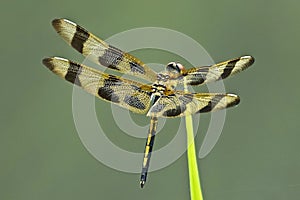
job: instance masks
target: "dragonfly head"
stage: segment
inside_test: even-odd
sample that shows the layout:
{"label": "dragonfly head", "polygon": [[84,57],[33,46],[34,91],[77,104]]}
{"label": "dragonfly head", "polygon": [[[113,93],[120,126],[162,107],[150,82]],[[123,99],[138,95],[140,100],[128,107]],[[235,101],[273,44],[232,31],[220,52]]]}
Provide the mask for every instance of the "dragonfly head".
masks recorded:
{"label": "dragonfly head", "polygon": [[174,73],[179,74],[185,69],[183,65],[179,63],[173,62],[171,62],[167,64],[166,69],[169,73]]}

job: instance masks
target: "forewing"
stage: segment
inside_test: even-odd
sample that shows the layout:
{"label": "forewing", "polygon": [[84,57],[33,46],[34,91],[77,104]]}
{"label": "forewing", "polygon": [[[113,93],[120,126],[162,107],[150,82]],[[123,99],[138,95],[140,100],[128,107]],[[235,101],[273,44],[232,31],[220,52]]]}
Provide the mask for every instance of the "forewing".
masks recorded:
{"label": "forewing", "polygon": [[136,113],[145,113],[149,110],[151,93],[151,86],[142,84],[135,81],[124,79],[120,77],[103,73],[97,70],[68,60],[63,58],[54,57],[52,58],[45,58],[42,63],[47,67],[54,73],[66,80],[81,87],[89,93],[94,95],[102,99],[109,101],[132,111]]}
{"label": "forewing", "polygon": [[52,25],[58,33],[65,41],[79,52],[85,56],[89,59],[96,63],[114,70],[116,70],[122,73],[128,74],[140,77],[147,80],[154,82],[157,78],[157,74],[153,70],[146,66],[143,62],[131,55],[117,48],[107,44],[107,43],[90,33],[82,27],[68,20],[64,19],[56,19],[52,21]]}
{"label": "forewing", "polygon": [[177,78],[179,83],[183,84],[185,80],[188,85],[199,85],[204,84],[226,78],[244,70],[250,66],[254,63],[254,58],[250,56],[243,56],[238,58],[237,58],[209,66],[205,66],[193,68],[187,70],[182,73],[182,75]]}
{"label": "forewing", "polygon": [[168,96],[162,96],[150,109],[147,115],[149,116],[166,117],[181,117],[190,114],[201,113],[219,110],[234,106],[238,104],[240,100],[238,96],[234,94],[205,93],[190,93],[181,91],[177,91],[173,94]]}

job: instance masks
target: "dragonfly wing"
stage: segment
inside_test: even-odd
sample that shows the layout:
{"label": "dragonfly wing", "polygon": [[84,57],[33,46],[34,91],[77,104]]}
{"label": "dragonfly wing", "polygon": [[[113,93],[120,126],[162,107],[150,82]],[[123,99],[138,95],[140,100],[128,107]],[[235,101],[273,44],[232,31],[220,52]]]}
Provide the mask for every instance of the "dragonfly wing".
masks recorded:
{"label": "dragonfly wing", "polygon": [[127,74],[134,75],[153,82],[157,79],[157,74],[152,69],[147,66],[141,61],[133,56],[119,49],[108,44],[91,33],[86,30],[82,27],[66,19],[56,19],[52,21],[52,25],[60,36],[70,45],[79,52],[89,59],[96,63],[114,70]]}
{"label": "dragonfly wing", "polygon": [[238,58],[237,58],[209,66],[205,66],[192,68],[184,71],[183,72],[179,77],[177,77],[179,83],[183,84],[185,80],[188,85],[199,85],[204,84],[226,78],[244,70],[250,66],[254,63],[254,58],[251,56],[243,56]]}
{"label": "dragonfly wing", "polygon": [[159,100],[151,107],[147,115],[149,116],[166,117],[181,117],[190,114],[201,113],[219,110],[234,106],[238,104],[240,100],[238,96],[234,94],[205,93],[190,93],[181,91],[177,91],[173,94],[168,96],[161,96]]}
{"label": "dragonfly wing", "polygon": [[94,95],[102,99],[116,104],[127,109],[131,110],[132,112],[144,114],[149,110],[150,104],[151,90],[151,86],[147,85],[134,81],[126,79],[116,76],[104,73],[95,69],[73,62],[63,58],[55,57],[50,58],[45,58],[42,63],[46,66],[54,73],[66,80],[81,87],[89,93]]}

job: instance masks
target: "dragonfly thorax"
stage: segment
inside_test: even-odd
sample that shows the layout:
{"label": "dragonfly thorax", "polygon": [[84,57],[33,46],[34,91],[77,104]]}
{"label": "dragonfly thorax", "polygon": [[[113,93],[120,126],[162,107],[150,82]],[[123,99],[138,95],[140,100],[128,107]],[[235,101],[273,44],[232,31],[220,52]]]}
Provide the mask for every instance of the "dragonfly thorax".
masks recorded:
{"label": "dragonfly thorax", "polygon": [[[180,77],[185,69],[183,65],[179,63],[173,62],[171,62],[166,65],[166,70],[162,72],[157,75],[157,81],[151,86],[154,88],[158,88],[154,91],[163,94],[170,93],[168,92],[174,90],[177,84],[177,78]],[[156,86],[161,86],[159,87]]]}
{"label": "dragonfly thorax", "polygon": [[164,84],[154,83],[152,86],[153,94],[156,94],[154,95],[160,96],[164,94],[167,89],[167,88]]}

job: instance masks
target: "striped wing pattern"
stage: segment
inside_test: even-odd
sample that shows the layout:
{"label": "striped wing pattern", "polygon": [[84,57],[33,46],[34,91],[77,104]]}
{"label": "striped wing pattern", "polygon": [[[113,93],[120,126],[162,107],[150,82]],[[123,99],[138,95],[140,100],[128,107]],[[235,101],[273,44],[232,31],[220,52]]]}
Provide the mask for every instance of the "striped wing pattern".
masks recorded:
{"label": "striped wing pattern", "polygon": [[60,36],[70,45],[79,52],[92,61],[96,63],[114,70],[118,71],[122,73],[133,75],[154,82],[157,78],[157,74],[140,60],[129,54],[124,52],[121,50],[108,44],[94,35],[90,33],[82,27],[68,20],[64,19],[56,19],[52,21],[52,25]]}
{"label": "striped wing pattern", "polygon": [[188,85],[200,85],[219,80],[224,79],[235,74],[244,70],[254,63],[254,58],[250,56],[244,56],[237,58],[209,66],[196,67],[183,71],[181,75],[175,79],[178,79],[178,84],[183,84],[185,80]]}
{"label": "striped wing pattern", "polygon": [[151,86],[142,84],[135,81],[124,79],[120,77],[104,73],[94,69],[81,64],[76,63],[63,58],[55,57],[50,58],[45,58],[42,63],[46,66],[54,73],[66,80],[81,87],[89,93],[94,95],[104,100],[109,101],[127,109],[133,112],[142,114],[146,113],[149,109],[150,105],[151,91]]}
{"label": "striped wing pattern", "polygon": [[121,50],[106,43],[75,23],[65,19],[56,19],[52,21],[52,25],[61,37],[71,46],[86,57],[96,63],[117,71],[127,74],[137,76],[146,80],[151,81],[154,85],[146,85],[138,82],[102,72],[84,65],[62,58],[57,57],[45,58],[42,63],[54,73],[64,79],[82,88],[91,94],[99,98],[118,105],[136,113],[146,114],[151,117],[150,127],[145,149],[140,184],[142,188],[146,181],[156,130],[158,117],[180,117],[191,114],[215,111],[234,106],[240,102],[240,98],[234,94],[206,93],[191,93],[182,91],[172,90],[178,84],[199,85],[227,78],[249,67],[254,62],[254,58],[250,56],[244,56],[209,66],[197,67],[186,70],[180,65],[168,65],[170,70],[174,68],[176,73],[166,75],[165,83],[161,83],[165,74],[158,74],[145,65],[145,64],[133,56]]}
{"label": "striped wing pattern", "polygon": [[166,117],[181,117],[190,114],[201,113],[215,111],[223,109],[237,105],[240,101],[240,99],[237,95],[233,94],[206,93],[190,93],[181,91],[177,91],[172,95],[159,97],[161,98],[152,106],[147,115],[149,116]]}
{"label": "striped wing pattern", "polygon": [[[86,66],[68,60],[63,58],[54,57],[44,59],[43,62],[51,71],[68,81],[81,87],[88,92],[102,99],[109,101],[134,112],[143,114],[148,112],[147,116],[166,117],[181,117],[190,114],[219,110],[239,104],[239,97],[233,94],[201,93],[188,93],[181,91],[172,91],[165,95],[161,96],[157,102],[150,108],[152,91],[153,87],[135,81],[129,80],[113,75],[107,74]],[[80,26],[66,19],[56,19],[52,21],[53,26],[58,33],[65,41],[79,52],[96,63],[123,73],[137,76],[153,82],[157,81],[157,74],[139,60],[131,55],[122,51],[119,49],[108,44],[95,36]],[[210,66],[197,67],[186,70],[183,69],[179,75],[170,79],[170,81],[176,81],[178,85],[185,82],[189,85],[199,85],[227,78],[249,67],[254,62],[254,58],[250,56],[244,56],[226,61]]]}

